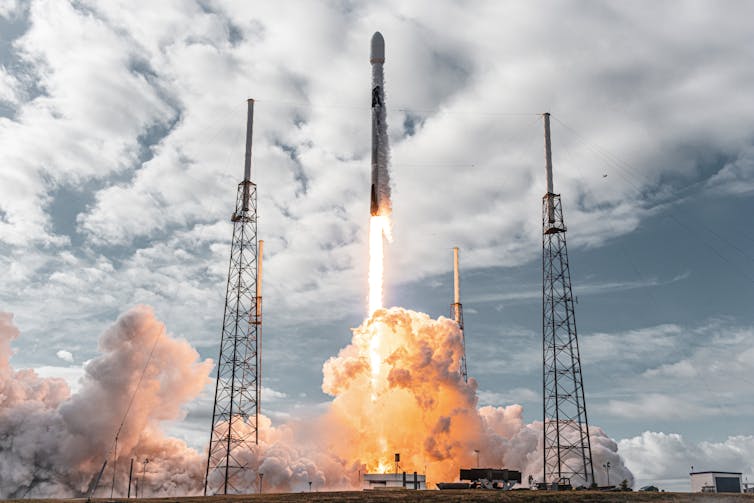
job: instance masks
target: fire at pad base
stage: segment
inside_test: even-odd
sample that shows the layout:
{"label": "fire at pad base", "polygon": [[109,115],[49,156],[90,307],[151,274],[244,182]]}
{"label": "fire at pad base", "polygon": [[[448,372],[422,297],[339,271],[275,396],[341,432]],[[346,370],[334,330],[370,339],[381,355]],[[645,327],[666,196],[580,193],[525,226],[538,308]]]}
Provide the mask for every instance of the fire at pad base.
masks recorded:
{"label": "fire at pad base", "polygon": [[364,474],[362,484],[364,490],[406,489],[415,490],[426,490],[426,475],[422,474],[401,472],[403,473],[386,473]]}

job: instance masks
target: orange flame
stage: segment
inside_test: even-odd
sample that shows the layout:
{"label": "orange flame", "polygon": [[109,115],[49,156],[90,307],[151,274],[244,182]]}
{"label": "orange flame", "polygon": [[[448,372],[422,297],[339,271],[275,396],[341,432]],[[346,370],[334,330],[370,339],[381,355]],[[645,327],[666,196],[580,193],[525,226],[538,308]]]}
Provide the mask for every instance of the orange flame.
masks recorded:
{"label": "orange flame", "polygon": [[371,473],[391,473],[396,469],[394,453],[402,455],[397,471],[428,473],[430,480],[451,481],[456,479],[459,467],[475,466],[474,449],[485,444],[484,457],[492,457],[492,448],[485,438],[485,428],[476,408],[476,380],[464,381],[459,370],[463,347],[457,322],[443,317],[434,320],[425,314],[395,307],[378,310],[354,330],[351,344],[325,363],[323,390],[335,397],[328,416],[329,423],[337,426],[338,442],[333,444],[333,449],[341,458],[358,460]]}
{"label": "orange flame", "polygon": [[[370,256],[369,265],[369,317],[373,316],[375,312],[383,307],[384,261],[384,240],[391,238],[390,220],[388,216],[375,215],[370,218],[369,251]],[[371,377],[371,392],[370,396],[372,404],[376,402],[382,364],[382,356],[380,352],[380,341],[379,332],[374,331],[369,342],[369,357]],[[379,443],[386,446],[385,434],[380,430],[379,437]],[[378,468],[379,473],[386,473],[381,462]]]}

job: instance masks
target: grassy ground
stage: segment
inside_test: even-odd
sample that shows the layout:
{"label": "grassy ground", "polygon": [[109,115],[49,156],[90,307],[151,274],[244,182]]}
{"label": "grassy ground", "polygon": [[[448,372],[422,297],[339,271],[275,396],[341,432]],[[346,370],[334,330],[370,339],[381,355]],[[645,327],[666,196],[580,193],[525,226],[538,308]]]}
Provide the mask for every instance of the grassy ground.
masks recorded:
{"label": "grassy ground", "polygon": [[[140,499],[138,503],[231,503],[258,502],[286,503],[361,502],[375,503],[406,502],[546,502],[550,503],[563,502],[709,502],[754,502],[754,495],[733,494],[618,492],[572,491],[557,492],[541,491],[515,491],[451,490],[440,491],[434,490],[423,491],[401,490],[377,490],[360,492],[327,492],[271,494],[255,495]],[[86,500],[7,500],[22,503],[80,503]],[[92,503],[126,502],[126,499],[94,499]]]}

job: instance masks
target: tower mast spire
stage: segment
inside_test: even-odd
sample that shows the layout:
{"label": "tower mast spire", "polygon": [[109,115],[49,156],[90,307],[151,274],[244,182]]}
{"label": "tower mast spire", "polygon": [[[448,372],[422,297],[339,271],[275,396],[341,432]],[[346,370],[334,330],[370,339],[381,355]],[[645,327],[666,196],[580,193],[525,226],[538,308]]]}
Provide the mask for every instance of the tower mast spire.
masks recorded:
{"label": "tower mast spire", "polygon": [[458,325],[462,336],[463,352],[460,364],[460,372],[465,382],[468,382],[468,377],[466,353],[465,342],[465,337],[463,317],[463,309],[460,298],[460,282],[459,259],[459,247],[453,247],[454,267],[454,301],[451,305],[451,315]]}

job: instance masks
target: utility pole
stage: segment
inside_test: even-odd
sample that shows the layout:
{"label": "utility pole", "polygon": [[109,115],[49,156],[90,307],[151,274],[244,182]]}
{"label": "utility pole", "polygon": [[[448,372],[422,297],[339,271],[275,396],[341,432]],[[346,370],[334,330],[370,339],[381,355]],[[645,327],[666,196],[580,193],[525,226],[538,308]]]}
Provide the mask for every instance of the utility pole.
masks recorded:
{"label": "utility pole", "polygon": [[132,484],[133,468],[134,459],[132,458],[131,457],[129,475],[129,479],[127,495],[127,499],[130,499],[131,489]]}
{"label": "utility pole", "polygon": [[143,468],[142,481],[141,483],[142,499],[145,495],[145,488],[146,490],[145,481],[145,475],[147,464],[149,463],[149,459],[147,458],[146,457],[143,463]]}

